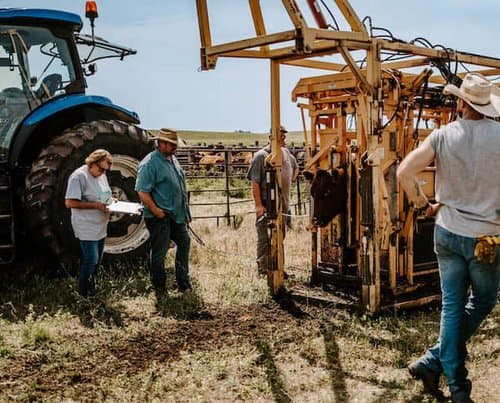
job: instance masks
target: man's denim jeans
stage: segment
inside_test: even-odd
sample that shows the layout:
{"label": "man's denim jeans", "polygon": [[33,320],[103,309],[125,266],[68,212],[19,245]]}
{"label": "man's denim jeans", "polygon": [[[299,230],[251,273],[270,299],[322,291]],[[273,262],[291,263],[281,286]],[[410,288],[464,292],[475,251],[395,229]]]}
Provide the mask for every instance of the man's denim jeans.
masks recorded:
{"label": "man's denim jeans", "polygon": [[178,287],[181,291],[190,288],[189,271],[189,261],[190,239],[186,223],[179,224],[174,221],[167,215],[164,219],[150,218],[146,218],[145,222],[150,234],[150,248],[149,265],[152,284],[156,291],[161,291],[165,290],[166,284],[165,258],[171,238],[177,246],[175,261],[175,274]]}
{"label": "man's denim jeans", "polygon": [[435,251],[438,258],[442,295],[442,308],[439,340],[435,346],[429,349],[419,361],[428,368],[437,372],[443,372],[447,378],[450,392],[455,392],[464,388],[467,377],[467,371],[465,367],[465,360],[467,355],[466,342],[477,329],[483,320],[495,306],[500,276],[500,258],[497,251],[496,261],[492,264],[480,263],[474,258],[475,238],[464,237],[452,233],[437,225],[435,229]]}
{"label": "man's denim jeans", "polygon": [[97,275],[97,270],[102,258],[104,248],[105,238],[97,241],[87,240],[80,240],[80,245],[82,253],[82,257],[80,269],[78,286],[80,295],[87,297],[90,294],[95,294],[95,279]]}

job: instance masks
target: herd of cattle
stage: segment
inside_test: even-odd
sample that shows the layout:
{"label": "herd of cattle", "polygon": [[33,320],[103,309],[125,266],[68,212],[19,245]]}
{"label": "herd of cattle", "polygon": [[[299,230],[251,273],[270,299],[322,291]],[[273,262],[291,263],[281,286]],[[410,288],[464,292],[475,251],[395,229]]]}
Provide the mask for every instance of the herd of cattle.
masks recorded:
{"label": "herd of cattle", "polygon": [[[201,167],[207,169],[213,168],[218,164],[223,164],[225,161],[225,154],[220,152],[208,151],[198,151],[194,158],[198,159],[197,164]],[[249,165],[251,161],[253,156],[253,152],[249,151],[240,151],[235,154],[231,154],[231,165]]]}
{"label": "herd of cattle", "polygon": [[[220,148],[212,146],[204,147],[185,147],[177,151],[177,157],[185,170],[223,171],[226,164],[226,157],[229,164],[233,170],[245,171],[249,166],[254,155],[260,148],[256,147],[234,148]],[[303,148],[294,147],[291,150],[299,162],[299,166],[303,166],[305,154]]]}

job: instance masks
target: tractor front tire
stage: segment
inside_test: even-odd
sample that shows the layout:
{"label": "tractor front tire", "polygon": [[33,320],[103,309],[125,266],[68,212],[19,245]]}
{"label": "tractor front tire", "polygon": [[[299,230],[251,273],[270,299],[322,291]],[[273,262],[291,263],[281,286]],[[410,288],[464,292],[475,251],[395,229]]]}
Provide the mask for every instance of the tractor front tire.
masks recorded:
{"label": "tractor front tire", "polygon": [[[69,176],[77,168],[84,164],[85,158],[93,151],[100,148],[105,149],[113,155],[113,165],[107,176],[115,198],[125,201],[139,202],[134,188],[138,164],[145,155],[152,150],[146,132],[134,125],[118,121],[96,121],[77,125],[73,128],[65,130],[62,135],[55,137],[40,153],[33,163],[30,172],[26,178],[24,202],[32,232],[43,248],[47,248],[64,263],[71,262],[72,258],[79,255],[79,245],[73,234],[70,216],[70,210],[65,207],[65,194]],[[122,259],[141,258],[145,256],[146,241],[150,237],[141,216],[111,214],[105,246],[105,257]]]}

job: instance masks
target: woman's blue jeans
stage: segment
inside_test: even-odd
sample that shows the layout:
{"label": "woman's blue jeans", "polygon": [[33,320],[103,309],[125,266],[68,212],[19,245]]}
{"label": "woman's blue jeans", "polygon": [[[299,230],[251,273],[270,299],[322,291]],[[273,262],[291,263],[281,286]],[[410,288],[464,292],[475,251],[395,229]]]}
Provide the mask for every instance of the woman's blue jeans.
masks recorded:
{"label": "woman's blue jeans", "polygon": [[455,235],[436,224],[434,237],[435,241],[435,250],[438,259],[442,294],[442,308],[439,340],[436,345],[429,349],[419,361],[431,370],[444,373],[447,378],[450,392],[454,392],[464,389],[467,377],[467,371],[465,367],[465,360],[467,355],[466,342],[478,328],[483,320],[493,308],[496,303],[500,274],[500,260],[498,246],[496,259],[493,264],[479,263],[473,255],[477,239]]}
{"label": "woman's blue jeans", "polygon": [[82,296],[86,297],[95,293],[95,279],[97,275],[97,269],[101,261],[103,253],[105,238],[97,241],[80,240],[80,245],[82,253],[82,257],[80,269],[78,286],[79,292]]}
{"label": "woman's blue jeans", "polygon": [[175,259],[175,272],[176,280],[179,290],[183,291],[191,287],[189,277],[189,262],[190,240],[186,223],[179,224],[174,221],[167,215],[164,219],[152,218],[145,218],[145,222],[150,234],[150,248],[149,265],[152,284],[156,291],[164,291],[166,286],[165,260],[171,238],[174,241],[177,247]]}

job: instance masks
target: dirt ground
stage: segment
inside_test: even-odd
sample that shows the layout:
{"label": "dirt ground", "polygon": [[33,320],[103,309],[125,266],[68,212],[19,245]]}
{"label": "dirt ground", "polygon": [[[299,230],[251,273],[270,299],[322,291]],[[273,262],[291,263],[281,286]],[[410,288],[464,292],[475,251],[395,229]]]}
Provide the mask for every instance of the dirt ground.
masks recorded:
{"label": "dirt ground", "polygon": [[[255,243],[253,221],[246,218],[238,229],[218,227],[209,223],[195,222],[197,233],[205,239],[207,246],[193,245],[190,256],[193,291],[183,294],[173,289],[173,253],[167,257],[169,293],[166,303],[157,306],[145,267],[104,269],[98,279],[98,295],[90,300],[82,300],[75,291],[75,277],[51,277],[46,273],[17,269],[8,274],[0,271],[0,402],[273,402],[432,402],[431,398],[423,393],[422,385],[409,377],[406,366],[437,340],[439,329],[439,306],[367,316],[340,303],[316,305],[309,298],[273,300],[269,295],[266,280],[257,274],[253,257]],[[500,368],[500,306],[497,307],[470,342],[468,366],[473,384],[472,398],[477,402],[497,403]],[[286,243],[287,271],[290,275],[285,287],[319,296],[325,292],[309,288],[309,234],[295,221],[294,229],[287,232]]]}
{"label": "dirt ground", "polygon": [[[423,344],[436,336],[437,311],[432,309],[407,314],[403,320],[390,316],[367,318],[350,311],[322,307],[287,299],[231,308],[206,305],[182,318],[177,318],[154,306],[152,297],[124,299],[115,309],[120,310],[121,322],[107,325],[102,319],[111,313],[98,306],[79,307],[77,314],[59,313],[26,320],[27,325],[11,324],[2,328],[3,344],[11,347],[0,359],[0,400],[5,401],[304,401],[374,402],[393,401],[419,402],[432,401],[422,393],[421,386],[410,379],[405,370],[406,362],[419,353]],[[481,402],[495,402],[500,361],[499,356],[498,309],[475,340],[470,364],[476,399]],[[30,343],[15,338],[26,335],[27,329],[47,329],[49,336]],[[429,334],[422,335],[420,326],[428,327]]]}

